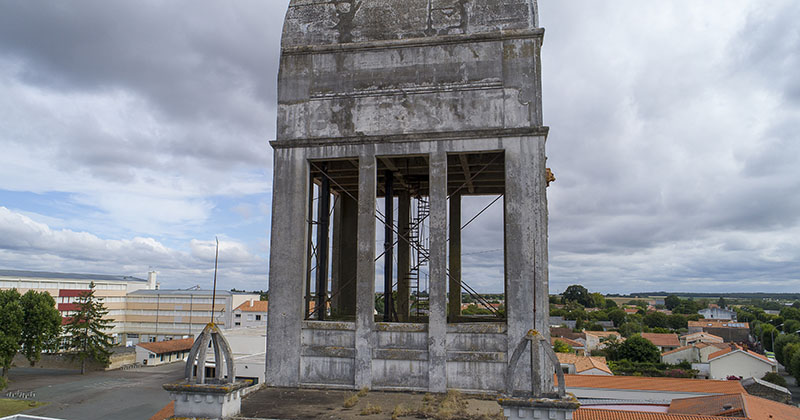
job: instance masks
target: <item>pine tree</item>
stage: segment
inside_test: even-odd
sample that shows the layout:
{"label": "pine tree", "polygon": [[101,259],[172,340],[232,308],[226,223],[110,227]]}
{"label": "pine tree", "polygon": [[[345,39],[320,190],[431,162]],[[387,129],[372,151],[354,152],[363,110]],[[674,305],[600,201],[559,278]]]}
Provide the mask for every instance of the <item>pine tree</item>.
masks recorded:
{"label": "pine tree", "polygon": [[93,281],[90,285],[90,290],[81,294],[76,302],[78,309],[71,317],[65,329],[69,346],[74,352],[74,357],[81,361],[81,374],[84,374],[87,360],[92,360],[108,365],[111,353],[110,349],[113,344],[111,336],[103,332],[112,327],[113,320],[103,318],[108,313],[101,300],[94,296],[94,284]]}

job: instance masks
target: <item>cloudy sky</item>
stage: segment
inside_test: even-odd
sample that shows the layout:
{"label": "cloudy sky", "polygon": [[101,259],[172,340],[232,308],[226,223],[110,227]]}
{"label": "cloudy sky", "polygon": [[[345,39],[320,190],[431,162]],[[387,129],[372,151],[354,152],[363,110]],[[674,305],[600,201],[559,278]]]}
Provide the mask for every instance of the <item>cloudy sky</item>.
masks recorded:
{"label": "cloudy sky", "polygon": [[[225,288],[266,289],[272,155],[268,143],[275,135],[276,75],[284,0],[89,1],[47,2],[0,1],[0,268],[145,276],[150,268],[157,270],[164,288],[211,285],[215,235],[222,240],[220,274]],[[547,155],[558,180],[549,188],[551,291],[560,292],[569,284],[582,283],[594,291],[796,291],[800,289],[800,29],[800,3],[792,0],[672,2],[540,0],[541,24],[547,29],[543,53],[545,121],[551,128]],[[465,230],[466,280],[480,291],[499,291],[499,202]],[[465,219],[480,210],[490,199],[466,202]]]}

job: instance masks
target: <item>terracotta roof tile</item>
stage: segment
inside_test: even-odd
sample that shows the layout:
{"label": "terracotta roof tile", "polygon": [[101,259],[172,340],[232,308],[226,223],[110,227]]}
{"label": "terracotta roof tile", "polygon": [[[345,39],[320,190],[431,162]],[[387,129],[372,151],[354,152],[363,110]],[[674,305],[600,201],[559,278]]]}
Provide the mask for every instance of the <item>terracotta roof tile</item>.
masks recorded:
{"label": "terracotta roof tile", "polygon": [[560,363],[565,364],[573,364],[577,373],[584,372],[593,369],[597,369],[612,375],[613,373],[608,366],[604,357],[590,356],[580,356],[572,354],[562,353],[556,353]]}
{"label": "terracotta roof tile", "polygon": [[729,413],[738,412],[740,417],[745,417],[744,412],[744,400],[741,394],[727,394],[725,395],[705,396],[699,397],[676,399],[672,400],[669,407],[668,412],[675,414],[686,414],[709,415],[718,416],[724,413]]}
{"label": "terracotta roof tile", "polygon": [[554,345],[555,341],[559,340],[574,348],[583,348],[584,346],[585,345],[577,341],[564,337],[551,337],[551,345]]}
{"label": "terracotta roof tile", "polygon": [[729,394],[746,393],[739,381],[729,381],[658,377],[616,376],[589,375],[565,375],[565,382],[567,387],[578,388],[620,389],[692,393],[709,394]]}
{"label": "terracotta roof tile", "polygon": [[[600,409],[580,408],[573,414],[573,420],[720,420],[720,417],[710,416],[659,413],[653,412],[632,411],[610,410]],[[734,418],[728,417],[727,419],[733,420]]]}
{"label": "terracotta roof tile", "polygon": [[736,347],[729,347],[727,348],[710,354],[708,358],[709,361],[736,351],[747,354],[751,356],[759,359],[771,365],[775,365],[777,363],[763,355],[754,352],[749,350],[744,350],[740,348]]}
{"label": "terracotta roof tile", "polygon": [[614,336],[621,337],[621,333],[614,331],[588,331],[584,331],[585,334],[594,336],[599,337],[608,337],[613,335]]}
{"label": "terracotta roof tile", "polygon": [[684,346],[668,351],[662,353],[662,356],[667,355],[694,348],[696,346]]}
{"label": "terracotta roof tile", "polygon": [[713,340],[718,340],[719,342],[723,342],[724,340],[723,338],[706,332],[697,332],[695,333],[687,334],[681,337],[685,339],[704,338],[709,338]]}
{"label": "terracotta roof tile", "polygon": [[680,343],[677,334],[671,333],[666,334],[656,333],[642,333],[641,336],[646,339],[652,342],[654,345],[664,347],[679,347]]}
{"label": "terracotta roof tile", "polygon": [[740,328],[749,329],[749,323],[745,322],[740,322],[728,320],[708,319],[705,319],[697,321],[688,321],[688,328],[696,327],[731,328]]}
{"label": "terracotta roof tile", "polygon": [[731,395],[722,395],[698,397],[672,400],[668,413],[690,413],[716,415],[728,418],[733,415],[737,415],[753,420],[795,420],[800,419],[800,408],[754,396],[746,393]]}
{"label": "terracotta roof tile", "polygon": [[795,420],[800,419],[800,408],[769,400],[744,393],[743,397],[745,400],[745,411],[749,418],[753,420]]}
{"label": "terracotta roof tile", "polygon": [[243,312],[268,312],[268,301],[252,301],[252,305],[250,300],[244,302],[233,310],[239,310]]}
{"label": "terracotta roof tile", "polygon": [[190,350],[194,342],[194,338],[185,338],[187,339],[172,340],[156,342],[139,343],[138,346],[157,354],[162,354],[186,350]]}

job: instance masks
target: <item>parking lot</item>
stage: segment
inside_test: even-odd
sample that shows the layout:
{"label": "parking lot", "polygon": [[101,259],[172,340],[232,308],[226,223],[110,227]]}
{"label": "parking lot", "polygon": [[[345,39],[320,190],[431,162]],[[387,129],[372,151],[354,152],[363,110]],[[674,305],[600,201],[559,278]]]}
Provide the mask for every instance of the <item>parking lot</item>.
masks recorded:
{"label": "parking lot", "polygon": [[137,420],[147,419],[169,403],[169,394],[162,389],[162,384],[182,380],[184,363],[174,363],[168,365],[104,372],[91,372],[81,376],[78,370],[62,370],[19,367],[12,368],[9,375],[9,385],[2,395],[13,394],[27,396],[31,399],[49,403],[44,406],[25,411],[26,414],[72,420],[92,420],[96,419]]}

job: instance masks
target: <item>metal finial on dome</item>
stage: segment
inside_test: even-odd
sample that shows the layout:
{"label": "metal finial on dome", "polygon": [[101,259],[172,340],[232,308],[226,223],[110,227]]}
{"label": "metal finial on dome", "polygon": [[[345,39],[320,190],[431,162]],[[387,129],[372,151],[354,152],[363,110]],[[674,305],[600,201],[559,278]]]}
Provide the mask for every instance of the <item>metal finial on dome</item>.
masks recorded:
{"label": "metal finial on dome", "polygon": [[[232,383],[234,379],[234,364],[232,352],[229,344],[215,323],[208,323],[191,348],[185,369],[185,377],[188,383],[193,381],[197,384],[217,384]],[[208,356],[207,351],[210,346],[213,346],[215,357],[215,378],[207,378],[205,372],[205,365]],[[198,369],[192,369],[196,365]]]}

